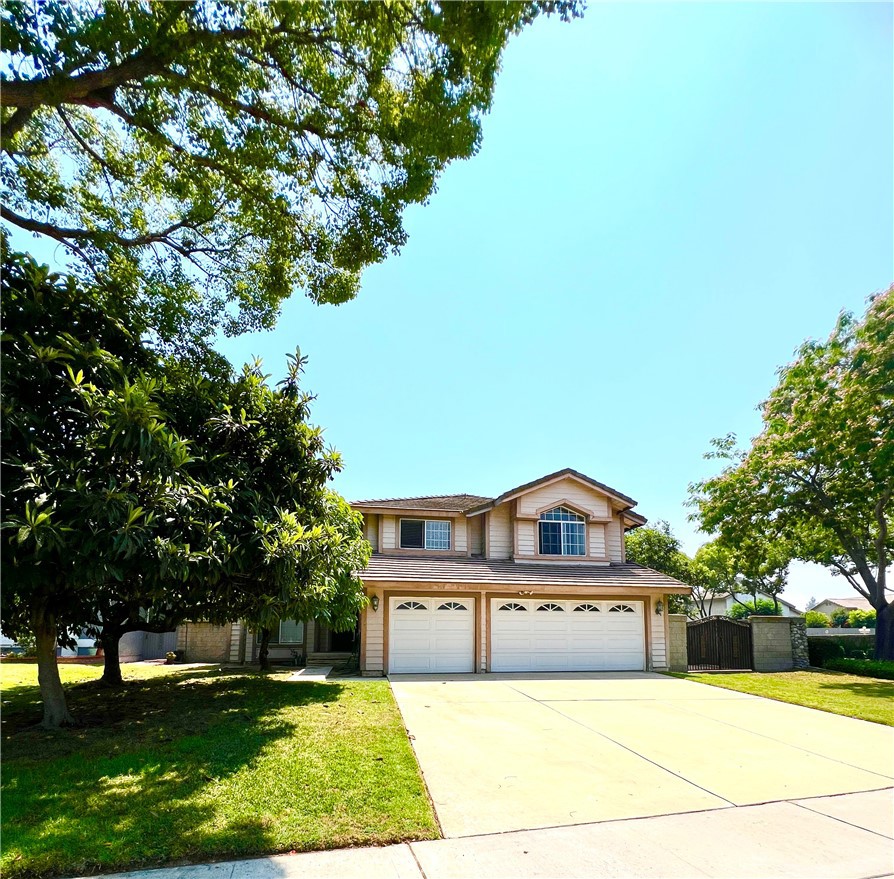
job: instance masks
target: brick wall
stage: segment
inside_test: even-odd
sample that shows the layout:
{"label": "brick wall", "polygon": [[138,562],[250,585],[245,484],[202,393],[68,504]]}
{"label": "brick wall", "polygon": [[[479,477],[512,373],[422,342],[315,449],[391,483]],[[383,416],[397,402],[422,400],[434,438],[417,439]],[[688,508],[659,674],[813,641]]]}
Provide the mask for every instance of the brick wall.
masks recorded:
{"label": "brick wall", "polygon": [[751,615],[750,620],[752,631],[754,671],[785,671],[794,669],[792,644],[791,619],[786,617]]}
{"label": "brick wall", "polygon": [[223,626],[215,626],[208,623],[184,623],[178,629],[178,649],[183,650],[185,654],[184,659],[188,662],[225,662],[229,660],[231,637],[231,623]]}
{"label": "brick wall", "polygon": [[688,671],[687,642],[687,617],[683,614],[669,614],[668,619],[668,667],[670,671],[683,672]]}

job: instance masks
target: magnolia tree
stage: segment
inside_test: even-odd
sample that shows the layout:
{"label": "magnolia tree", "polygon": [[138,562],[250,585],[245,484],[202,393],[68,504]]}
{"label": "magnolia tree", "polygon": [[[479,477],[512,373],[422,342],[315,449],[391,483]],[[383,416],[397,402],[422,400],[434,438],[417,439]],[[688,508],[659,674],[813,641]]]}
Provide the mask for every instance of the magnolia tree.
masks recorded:
{"label": "magnolia tree", "polygon": [[758,535],[779,547],[784,558],[819,563],[845,579],[855,591],[868,600],[877,613],[876,657],[894,660],[894,617],[885,581],[894,548],[891,523],[894,488],[894,287],[873,297],[862,320],[843,313],[827,341],[806,341],[792,363],[780,370],[778,384],[762,407],[762,430],[747,450],[736,449],[734,436],[715,441],[715,455],[728,462],[720,474],[693,486],[698,518],[706,531],[719,534],[726,544],[745,547]]}
{"label": "magnolia tree", "polygon": [[339,455],[324,448],[320,430],[307,424],[310,396],[299,389],[301,357],[293,357],[287,382],[273,389],[256,363],[235,378],[195,379],[182,365],[153,357],[115,313],[91,300],[90,292],[21,256],[7,255],[3,264],[2,437],[3,516],[2,589],[0,604],[3,630],[12,636],[33,631],[37,644],[39,680],[47,727],[71,723],[56,665],[55,647],[84,625],[98,630],[107,656],[104,680],[120,683],[117,644],[124,631],[169,628],[187,618],[220,621],[243,617],[263,626],[276,614],[319,616],[341,627],[366,601],[355,572],[365,565],[368,551],[357,516],[325,486],[340,464]]}
{"label": "magnolia tree", "polygon": [[298,287],[318,302],[341,303],[356,295],[362,270],[404,245],[402,214],[407,205],[427,201],[447,163],[476,154],[506,41],[544,12],[568,19],[581,13],[577,0],[442,3],[423,0],[377,3],[194,0],[190,2],[45,2],[21,0],[3,5],[2,156],[2,218],[11,226],[63,245],[78,273],[136,294],[130,304],[163,339],[178,345],[221,328],[231,333],[272,326],[282,300]]}

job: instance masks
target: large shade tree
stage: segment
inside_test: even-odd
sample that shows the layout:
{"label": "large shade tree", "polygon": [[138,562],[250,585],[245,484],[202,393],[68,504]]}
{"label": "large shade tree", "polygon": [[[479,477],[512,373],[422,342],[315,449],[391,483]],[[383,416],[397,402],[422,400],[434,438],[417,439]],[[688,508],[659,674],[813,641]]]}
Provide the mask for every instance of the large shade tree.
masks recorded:
{"label": "large shade tree", "polygon": [[818,563],[845,579],[877,611],[876,654],[879,658],[894,659],[894,615],[886,582],[894,545],[891,523],[894,488],[894,286],[873,297],[862,320],[843,313],[828,339],[802,344],[794,361],[779,371],[779,383],[762,406],[762,430],[747,450],[737,449],[734,436],[715,441],[715,454],[728,463],[719,475],[693,485],[699,520],[706,531],[718,533],[730,545],[747,544],[756,533],[779,542],[789,558]]}
{"label": "large shade tree", "polygon": [[401,216],[406,205],[427,201],[448,162],[474,155],[480,144],[482,115],[489,109],[502,53],[510,37],[544,12],[571,18],[581,12],[577,0],[442,3],[425,0],[379,3],[196,0],[192,2],[11,0],[3,5],[4,58],[2,86],[2,218],[12,226],[62,244],[77,271],[115,282],[114,289],[138,291],[132,304],[161,338],[176,344],[220,328],[231,333],[272,326],[282,300],[298,287],[318,302],[341,303],[355,296],[362,268],[379,261],[406,241]]}
{"label": "large shade tree", "polygon": [[302,360],[296,356],[285,383],[273,389],[255,364],[235,378],[194,378],[182,364],[160,360],[142,345],[123,319],[91,298],[91,292],[19,255],[5,255],[3,267],[2,425],[3,543],[0,603],[3,630],[12,636],[31,631],[37,639],[39,679],[47,727],[71,723],[55,660],[55,647],[84,625],[98,630],[107,654],[105,680],[120,682],[116,645],[124,631],[171,627],[186,618],[224,621],[241,616],[264,623],[271,613],[299,612],[341,624],[365,602],[356,571],[365,566],[368,550],[356,515],[325,486],[341,463],[338,454],[324,448],[321,431],[307,423],[311,398],[298,384]]}

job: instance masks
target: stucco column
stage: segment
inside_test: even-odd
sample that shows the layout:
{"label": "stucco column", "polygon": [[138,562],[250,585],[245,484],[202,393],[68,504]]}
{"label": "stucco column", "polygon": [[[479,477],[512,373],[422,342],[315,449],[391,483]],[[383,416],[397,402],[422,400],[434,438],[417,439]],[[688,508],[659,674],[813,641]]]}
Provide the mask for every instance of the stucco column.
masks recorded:
{"label": "stucco column", "polygon": [[686,672],[688,668],[687,637],[687,617],[683,614],[668,614],[668,666],[670,671],[679,672]]}

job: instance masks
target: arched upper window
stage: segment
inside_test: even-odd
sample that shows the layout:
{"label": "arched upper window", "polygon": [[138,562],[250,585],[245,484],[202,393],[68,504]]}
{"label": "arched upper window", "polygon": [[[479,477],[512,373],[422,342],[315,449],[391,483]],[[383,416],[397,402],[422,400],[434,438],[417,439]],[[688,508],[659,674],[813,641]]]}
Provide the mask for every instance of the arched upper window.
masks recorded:
{"label": "arched upper window", "polygon": [[542,514],[539,523],[539,551],[541,555],[586,556],[586,527],[584,517],[560,505]]}

